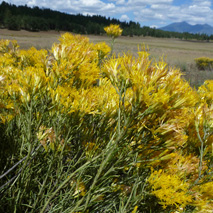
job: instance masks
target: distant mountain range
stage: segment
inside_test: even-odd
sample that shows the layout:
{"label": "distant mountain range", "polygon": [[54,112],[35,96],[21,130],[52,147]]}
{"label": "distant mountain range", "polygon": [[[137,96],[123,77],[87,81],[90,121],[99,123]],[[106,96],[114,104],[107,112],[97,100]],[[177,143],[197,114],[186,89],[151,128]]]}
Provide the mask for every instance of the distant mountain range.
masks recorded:
{"label": "distant mountain range", "polygon": [[180,22],[176,23],[173,23],[164,27],[158,29],[160,29],[166,31],[178,32],[182,33],[186,32],[196,34],[202,34],[213,35],[213,27],[207,24],[201,25],[202,24],[191,25],[186,22]]}

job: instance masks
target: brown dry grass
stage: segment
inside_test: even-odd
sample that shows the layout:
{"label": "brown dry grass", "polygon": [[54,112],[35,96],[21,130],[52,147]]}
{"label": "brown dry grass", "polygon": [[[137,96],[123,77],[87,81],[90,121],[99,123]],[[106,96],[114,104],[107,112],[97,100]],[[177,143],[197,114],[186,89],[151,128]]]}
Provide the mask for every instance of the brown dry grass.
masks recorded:
{"label": "brown dry grass", "polygon": [[[196,86],[196,87],[202,84],[205,80],[209,79],[213,79],[213,71],[205,70],[207,71],[200,71],[195,67],[194,59],[200,57],[208,57],[213,58],[213,42],[205,42],[187,41],[183,41],[179,39],[169,39],[146,37],[121,37],[116,40],[114,48],[116,53],[128,52],[128,51],[135,55],[136,55],[139,46],[144,45],[149,47],[149,51],[153,60],[159,60],[163,56],[167,63],[172,66],[176,66],[180,68],[183,72],[185,74],[185,78],[190,81],[191,85]],[[58,41],[59,36],[65,32],[50,31],[44,32],[15,31],[11,31],[4,29],[0,29],[0,39],[4,39],[17,40],[21,48],[25,49],[29,48],[33,46],[39,49],[51,49],[52,44]],[[101,41],[105,41],[110,45],[110,38],[103,36],[99,36],[89,35],[90,41],[96,43]]]}
{"label": "brown dry grass", "polygon": [[24,30],[20,31],[12,31],[4,29],[0,29],[0,39],[6,39],[13,40],[17,40],[19,45],[20,45],[20,48],[25,49],[27,49],[33,46],[37,48],[38,49],[50,49],[53,43],[56,42],[61,34],[61,33],[56,31],[38,32],[29,32]]}

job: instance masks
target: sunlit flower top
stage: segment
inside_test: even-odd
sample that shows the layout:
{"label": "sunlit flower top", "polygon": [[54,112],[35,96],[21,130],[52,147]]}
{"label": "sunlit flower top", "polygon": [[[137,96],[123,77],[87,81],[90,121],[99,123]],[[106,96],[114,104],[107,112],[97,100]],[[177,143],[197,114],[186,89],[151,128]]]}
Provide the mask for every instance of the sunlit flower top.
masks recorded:
{"label": "sunlit flower top", "polygon": [[110,24],[110,26],[104,28],[105,32],[106,30],[107,35],[113,37],[113,38],[117,38],[117,37],[121,36],[123,30],[121,29],[119,25],[116,25]]}

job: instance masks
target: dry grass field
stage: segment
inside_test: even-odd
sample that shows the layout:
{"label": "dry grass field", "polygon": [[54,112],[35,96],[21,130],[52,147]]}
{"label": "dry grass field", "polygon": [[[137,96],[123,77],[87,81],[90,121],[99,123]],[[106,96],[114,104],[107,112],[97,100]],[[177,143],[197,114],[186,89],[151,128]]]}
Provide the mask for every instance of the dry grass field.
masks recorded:
{"label": "dry grass field", "polygon": [[[180,68],[183,72],[185,78],[189,81],[191,85],[196,87],[202,84],[205,80],[209,79],[213,79],[213,70],[200,71],[195,67],[194,59],[200,57],[208,57],[213,58],[213,42],[183,41],[179,39],[169,39],[146,37],[121,37],[116,40],[114,48],[116,53],[128,52],[128,51],[135,55],[142,44],[149,48],[149,51],[153,60],[159,60],[163,56],[167,63],[172,66],[176,66]],[[65,32],[58,32],[54,31],[42,32],[15,31],[11,31],[4,29],[0,29],[0,39],[4,39],[17,40],[20,46],[20,48],[25,49],[29,48],[33,46],[39,49],[50,49],[53,43],[58,41],[59,36]],[[101,41],[105,41],[110,45],[110,38],[103,36],[99,36],[89,35],[90,41],[96,43]]]}

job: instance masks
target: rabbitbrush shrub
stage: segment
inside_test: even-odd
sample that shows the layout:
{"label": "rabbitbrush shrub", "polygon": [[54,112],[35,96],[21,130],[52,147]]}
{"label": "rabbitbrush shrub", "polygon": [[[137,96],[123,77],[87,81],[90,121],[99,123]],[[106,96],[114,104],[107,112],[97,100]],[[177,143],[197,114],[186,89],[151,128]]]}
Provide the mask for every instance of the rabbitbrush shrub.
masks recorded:
{"label": "rabbitbrush shrub", "polygon": [[212,198],[213,192],[212,168],[213,114],[213,80],[206,81],[196,92],[182,77],[179,70],[168,66],[163,60],[155,63],[150,61],[148,52],[143,50],[139,51],[137,58],[128,53],[121,56],[109,56],[110,48],[104,43],[92,44],[86,37],[76,36],[67,33],[61,36],[59,43],[53,45],[51,51],[31,49],[27,50],[20,50],[16,42],[4,40],[0,41],[0,157],[0,212],[134,212],[210,212],[213,208]]}
{"label": "rabbitbrush shrub", "polygon": [[203,70],[207,69],[211,70],[213,67],[213,59],[206,57],[200,57],[202,58],[197,58],[195,59],[196,65],[199,70]]}

